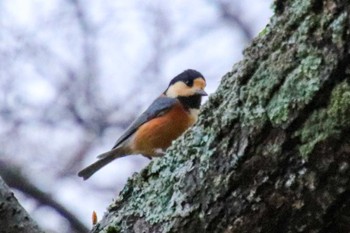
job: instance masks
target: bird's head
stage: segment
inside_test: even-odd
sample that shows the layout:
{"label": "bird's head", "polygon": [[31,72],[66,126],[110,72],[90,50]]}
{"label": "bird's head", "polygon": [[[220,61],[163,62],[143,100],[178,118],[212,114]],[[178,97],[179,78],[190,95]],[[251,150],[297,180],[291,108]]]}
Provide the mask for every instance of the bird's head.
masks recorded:
{"label": "bird's head", "polygon": [[188,69],[178,75],[171,80],[168,87],[164,93],[167,97],[176,98],[183,97],[200,96],[198,97],[205,96],[208,94],[204,91],[205,86],[206,88],[206,83],[205,79],[202,74],[197,71],[190,69]]}

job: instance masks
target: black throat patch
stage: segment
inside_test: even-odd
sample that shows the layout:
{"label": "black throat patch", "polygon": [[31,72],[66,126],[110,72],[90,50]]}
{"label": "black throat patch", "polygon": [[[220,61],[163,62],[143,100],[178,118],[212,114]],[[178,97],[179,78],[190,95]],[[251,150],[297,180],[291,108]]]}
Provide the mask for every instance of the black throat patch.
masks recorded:
{"label": "black throat patch", "polygon": [[203,98],[199,95],[192,95],[194,96],[190,96],[186,97],[182,96],[177,97],[178,99],[181,103],[186,109],[199,109],[201,104],[201,98]]}

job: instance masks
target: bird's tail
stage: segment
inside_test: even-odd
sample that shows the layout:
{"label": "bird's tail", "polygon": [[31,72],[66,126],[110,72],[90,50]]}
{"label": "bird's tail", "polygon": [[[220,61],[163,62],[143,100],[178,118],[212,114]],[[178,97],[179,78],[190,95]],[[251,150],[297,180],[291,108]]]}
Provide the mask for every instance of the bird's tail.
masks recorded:
{"label": "bird's tail", "polygon": [[104,153],[97,156],[98,160],[92,164],[82,170],[78,173],[78,176],[84,178],[82,179],[86,180],[90,177],[96,172],[106,165],[112,161],[117,158],[123,157],[128,154],[127,153],[123,147],[119,147]]}

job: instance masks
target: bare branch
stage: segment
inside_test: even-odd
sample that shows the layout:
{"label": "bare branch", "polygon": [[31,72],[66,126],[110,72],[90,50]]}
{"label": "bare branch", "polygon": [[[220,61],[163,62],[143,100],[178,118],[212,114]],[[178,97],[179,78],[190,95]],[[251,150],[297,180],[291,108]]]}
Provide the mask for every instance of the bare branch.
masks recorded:
{"label": "bare branch", "polygon": [[88,232],[88,228],[72,213],[46,193],[41,190],[32,183],[20,172],[19,168],[12,166],[10,166],[4,162],[0,160],[0,175],[6,182],[9,186],[18,190],[29,196],[37,201],[41,204],[51,207],[70,223],[71,227],[77,232],[82,233]]}
{"label": "bare branch", "polygon": [[252,32],[252,28],[246,23],[243,21],[240,15],[239,11],[235,10],[232,9],[232,2],[226,1],[218,1],[218,7],[221,13],[222,18],[226,21],[230,23],[232,23],[239,28],[242,32],[245,38],[245,40],[249,42],[253,39],[254,33]]}

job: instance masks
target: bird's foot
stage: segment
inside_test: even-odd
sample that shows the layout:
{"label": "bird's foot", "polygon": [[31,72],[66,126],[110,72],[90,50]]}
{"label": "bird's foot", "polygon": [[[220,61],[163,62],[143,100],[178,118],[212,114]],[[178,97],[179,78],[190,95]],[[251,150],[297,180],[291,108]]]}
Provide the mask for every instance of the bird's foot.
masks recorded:
{"label": "bird's foot", "polygon": [[161,157],[165,155],[166,153],[163,149],[159,148],[158,148],[153,151],[155,151],[155,155],[153,156],[157,157]]}

